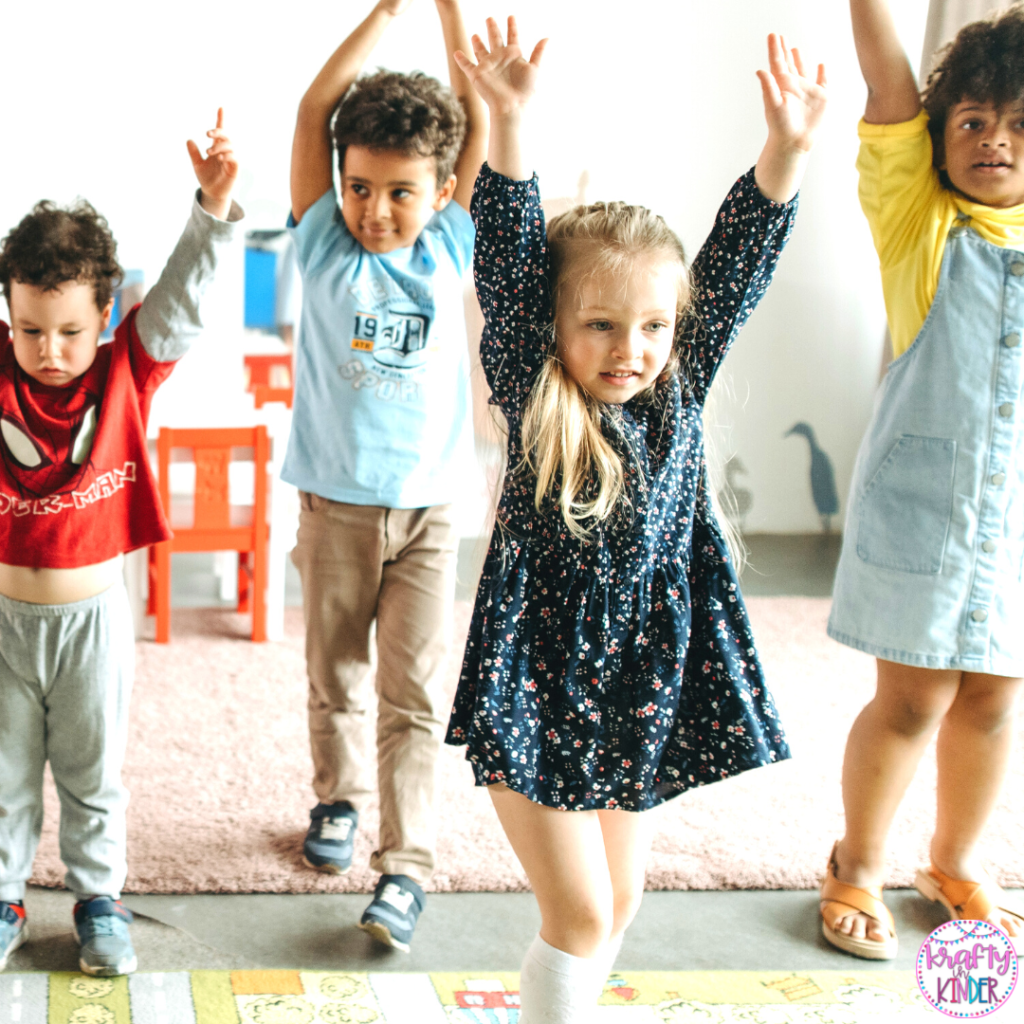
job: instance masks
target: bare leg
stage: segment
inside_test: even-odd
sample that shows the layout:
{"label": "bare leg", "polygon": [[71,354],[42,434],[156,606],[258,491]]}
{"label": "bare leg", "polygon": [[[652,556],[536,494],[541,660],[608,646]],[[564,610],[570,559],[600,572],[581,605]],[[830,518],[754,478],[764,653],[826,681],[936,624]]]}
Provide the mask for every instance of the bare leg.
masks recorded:
{"label": "bare leg", "polygon": [[653,811],[639,813],[611,810],[597,812],[601,826],[613,895],[613,909],[610,939],[614,941],[620,938],[635,916],[643,896],[647,863],[657,817]]}
{"label": "bare leg", "polygon": [[541,938],[552,946],[577,957],[590,958],[599,954],[613,935],[620,935],[635,913],[643,892],[643,871],[651,834],[650,815],[617,811],[563,811],[540,805],[500,784],[488,788],[501,824],[532,885],[542,916]]}
{"label": "bare leg", "polygon": [[642,897],[645,861],[650,842],[652,815],[617,811],[562,811],[537,804],[499,784],[488,788],[501,824],[529,878],[542,915],[541,932],[528,951],[521,970],[520,993],[523,1024],[579,1024],[589,1021],[625,927],[634,915]]}
{"label": "bare leg", "polygon": [[[983,881],[988,876],[976,858],[977,842],[995,806],[1006,774],[1013,743],[1014,708],[1023,680],[975,673],[964,673],[958,693],[940,728],[937,749],[938,771],[938,804],[936,829],[931,846],[932,864],[951,878],[970,881]],[[1019,919],[996,910],[991,921],[1014,936],[1021,932]]]}
{"label": "bare leg", "polygon": [[[923,669],[878,659],[878,680],[875,698],[861,711],[848,737],[843,770],[843,796],[847,830],[837,849],[837,880],[859,887],[881,885],[885,870],[885,843],[896,810],[930,740],[958,693],[961,672]],[[881,941],[886,937],[878,922],[860,913],[852,913],[837,922],[834,930],[857,937]]]}

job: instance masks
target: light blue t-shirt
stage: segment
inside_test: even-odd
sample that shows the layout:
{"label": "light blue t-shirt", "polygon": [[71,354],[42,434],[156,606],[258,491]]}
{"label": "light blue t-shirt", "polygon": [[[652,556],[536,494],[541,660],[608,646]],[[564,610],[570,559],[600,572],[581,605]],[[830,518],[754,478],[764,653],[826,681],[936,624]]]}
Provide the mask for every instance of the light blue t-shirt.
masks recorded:
{"label": "light blue t-shirt", "polygon": [[469,366],[464,316],[462,276],[471,263],[475,230],[469,214],[454,202],[433,216],[413,246],[382,255],[369,252],[347,231],[332,188],[305,212],[298,226],[289,218],[303,281],[302,330],[296,354],[293,421],[282,477],[302,490],[341,502],[397,508],[416,508],[448,503],[456,497],[459,466],[471,454]]}

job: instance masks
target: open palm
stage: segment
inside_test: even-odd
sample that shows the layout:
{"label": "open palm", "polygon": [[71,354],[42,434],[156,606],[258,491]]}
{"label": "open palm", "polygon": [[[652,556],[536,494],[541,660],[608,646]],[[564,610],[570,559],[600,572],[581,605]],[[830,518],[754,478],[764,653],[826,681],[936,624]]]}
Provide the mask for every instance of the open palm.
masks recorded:
{"label": "open palm", "polygon": [[529,60],[524,59],[520,46],[515,18],[510,16],[508,20],[507,44],[503,39],[494,18],[487,19],[489,49],[477,34],[471,38],[477,63],[473,63],[462,51],[455,51],[455,59],[478,93],[492,111],[499,114],[508,114],[523,108],[536,89],[540,61],[548,39],[543,39],[537,43]]}
{"label": "open palm", "polygon": [[812,148],[814,135],[824,115],[827,104],[827,91],[824,65],[819,64],[815,79],[808,78],[798,49],[788,49],[783,39],[772,34],[768,40],[770,72],[757,71],[762,87],[766,117],[770,133],[780,141],[800,150],[808,151]]}

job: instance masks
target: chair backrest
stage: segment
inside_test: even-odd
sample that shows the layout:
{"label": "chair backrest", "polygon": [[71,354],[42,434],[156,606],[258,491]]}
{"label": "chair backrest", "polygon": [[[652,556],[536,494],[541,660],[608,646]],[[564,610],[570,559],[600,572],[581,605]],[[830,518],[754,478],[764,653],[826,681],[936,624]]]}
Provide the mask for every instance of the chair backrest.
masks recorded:
{"label": "chair backrest", "polygon": [[260,385],[277,389],[283,389],[292,387],[292,357],[289,352],[279,354],[252,354],[244,356],[247,378],[246,391],[253,392]]}
{"label": "chair backrest", "polygon": [[222,530],[231,528],[229,476],[229,466],[232,461],[253,461],[255,465],[253,524],[266,523],[268,481],[266,468],[270,455],[270,444],[265,425],[248,428],[161,428],[158,438],[158,474],[161,499],[168,514],[171,508],[169,469],[171,462],[181,460],[172,456],[172,450],[191,449],[196,471],[194,494],[194,518],[192,528],[198,530]]}

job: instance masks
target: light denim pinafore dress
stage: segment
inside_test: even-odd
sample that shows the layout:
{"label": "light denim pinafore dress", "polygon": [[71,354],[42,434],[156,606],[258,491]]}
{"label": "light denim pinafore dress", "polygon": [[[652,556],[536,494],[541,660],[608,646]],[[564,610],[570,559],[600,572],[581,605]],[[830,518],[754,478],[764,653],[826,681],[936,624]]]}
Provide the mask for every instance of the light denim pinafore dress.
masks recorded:
{"label": "light denim pinafore dress", "polygon": [[1021,578],[1024,555],[1024,395],[1024,253],[988,243],[961,218],[951,227],[945,248],[937,292],[926,320],[911,347],[889,366],[856,461],[828,631],[835,640],[886,660],[935,669],[954,669],[1010,676],[1024,676],[1024,586]]}

